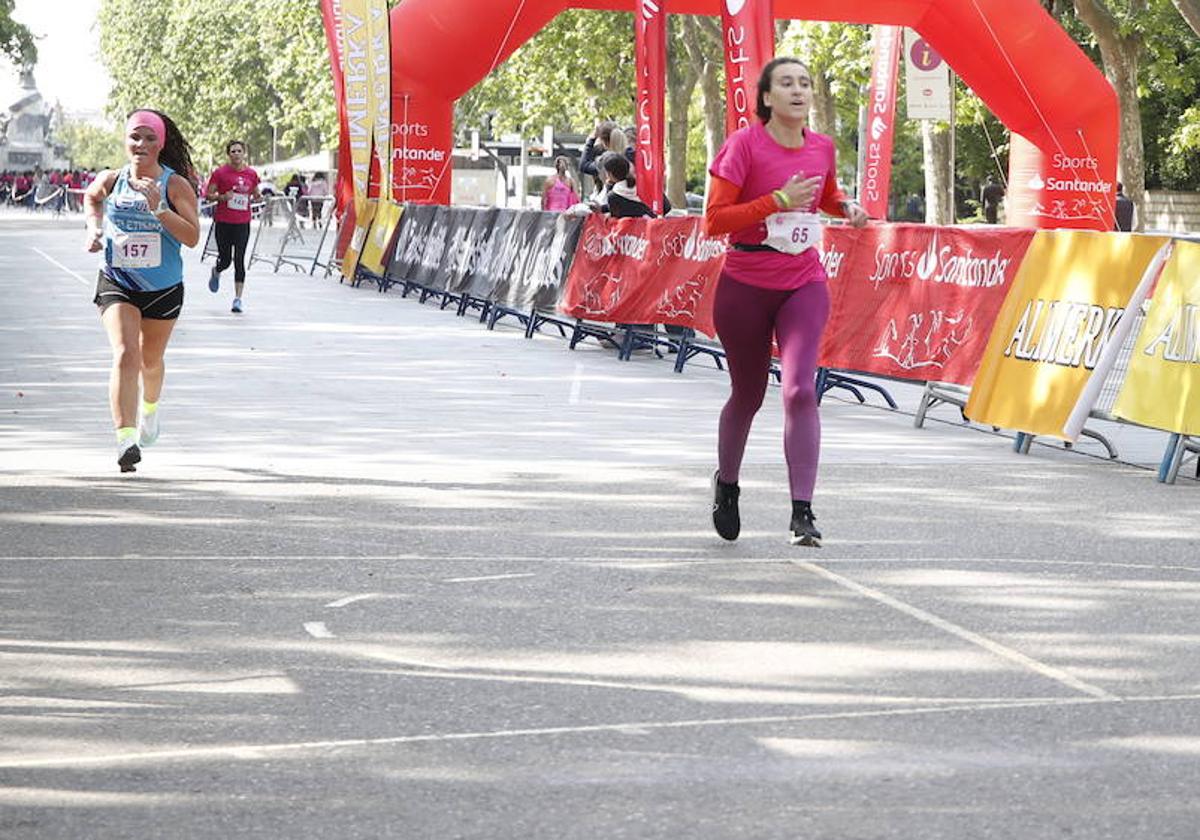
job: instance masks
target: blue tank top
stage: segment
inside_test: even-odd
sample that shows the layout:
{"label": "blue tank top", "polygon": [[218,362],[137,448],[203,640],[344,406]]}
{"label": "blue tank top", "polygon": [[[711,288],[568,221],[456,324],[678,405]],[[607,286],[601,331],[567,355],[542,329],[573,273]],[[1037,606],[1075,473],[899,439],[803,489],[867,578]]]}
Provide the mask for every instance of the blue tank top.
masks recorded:
{"label": "blue tank top", "polygon": [[[104,274],[115,283],[132,291],[152,291],[166,289],[183,282],[183,269],[179,243],[150,211],[146,197],[129,186],[129,167],[125,166],[119,172],[114,186],[105,202],[104,219]],[[173,170],[164,166],[158,182],[163,201],[167,201],[168,183]]]}

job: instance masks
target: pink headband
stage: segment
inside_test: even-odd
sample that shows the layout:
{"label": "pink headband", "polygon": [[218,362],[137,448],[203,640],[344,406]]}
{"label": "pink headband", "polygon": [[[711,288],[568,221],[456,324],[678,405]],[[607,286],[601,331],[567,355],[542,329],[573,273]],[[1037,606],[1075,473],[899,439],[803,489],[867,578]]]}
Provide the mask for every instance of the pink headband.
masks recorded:
{"label": "pink headband", "polygon": [[144,110],[139,110],[130,115],[127,121],[125,129],[127,134],[137,127],[147,127],[153,130],[157,139],[157,144],[160,148],[165,144],[166,134],[165,124],[160,116],[152,112]]}

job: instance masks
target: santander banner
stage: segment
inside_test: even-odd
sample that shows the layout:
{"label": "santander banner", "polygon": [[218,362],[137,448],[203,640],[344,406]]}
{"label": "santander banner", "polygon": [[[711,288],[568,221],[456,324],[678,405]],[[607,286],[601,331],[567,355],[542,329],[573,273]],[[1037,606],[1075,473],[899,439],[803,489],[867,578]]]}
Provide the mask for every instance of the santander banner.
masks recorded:
{"label": "santander banner", "polygon": [[635,44],[637,85],[636,148],[635,162],[638,196],[656,215],[662,215],[665,182],[664,165],[664,115],[666,60],[666,17],[662,7],[663,0],[638,0],[635,18]]}
{"label": "santander banner", "polygon": [[[1014,229],[977,229],[908,225],[872,225],[865,228],[827,227],[822,244],[822,261],[830,280],[832,310],[821,348],[820,365],[836,369],[859,371],[914,381],[938,380],[967,385],[972,382],[999,312],[1035,231]],[[712,313],[715,288],[725,261],[726,240],[705,236],[700,218],[612,220],[595,214],[587,219],[560,302],[561,309],[571,316],[605,322],[679,324],[715,337]]]}
{"label": "santander banner", "polygon": [[443,204],[450,204],[452,132],[452,105],[436,95],[411,86],[392,89],[392,197],[394,201]]}
{"label": "santander banner", "polygon": [[859,139],[864,149],[863,164],[859,186],[859,201],[870,217],[878,219],[887,219],[896,104],[896,87],[901,46],[902,27],[878,25],[874,29],[874,56],[864,137]]}
{"label": "santander banner", "polygon": [[823,242],[823,262],[830,279],[832,311],[822,342],[820,365],[830,368],[868,372],[902,379],[933,380],[969,385],[973,380],[995,320],[1033,236],[1034,230],[985,230],[901,224],[873,225],[863,228],[827,227]]}
{"label": "santander banner", "polygon": [[1047,154],[1016,132],[1011,135],[1009,187],[1006,199],[1007,224],[1045,228],[1065,228],[1111,230],[1113,226],[1115,203],[1115,182],[1100,173],[1110,169],[1087,150],[1063,146],[1053,154]]}
{"label": "santander banner", "polygon": [[562,311],[574,317],[607,322],[638,323],[667,323],[693,327],[707,335],[715,335],[712,319],[713,292],[725,260],[726,239],[705,237],[702,220],[696,217],[653,220],[642,218],[611,219],[595,213],[587,218],[560,303]]}
{"label": "santander banner", "polygon": [[751,120],[756,119],[757,83],[761,70],[774,56],[774,20],[772,0],[722,0],[721,16],[725,61],[727,110],[726,119],[726,133],[730,134],[751,124]]}

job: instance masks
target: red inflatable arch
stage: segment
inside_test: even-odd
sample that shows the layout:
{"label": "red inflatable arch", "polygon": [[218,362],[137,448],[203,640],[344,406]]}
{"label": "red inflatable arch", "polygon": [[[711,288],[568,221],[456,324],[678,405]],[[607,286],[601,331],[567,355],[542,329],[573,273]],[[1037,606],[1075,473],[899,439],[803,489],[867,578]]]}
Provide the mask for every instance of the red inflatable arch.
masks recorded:
{"label": "red inflatable arch", "polygon": [[[1118,134],[1118,106],[1114,91],[1094,65],[1035,0],[774,0],[775,17],[909,26],[921,33],[1008,128],[1028,141],[1012,155],[1009,223],[1046,227],[1076,227],[1112,230]],[[449,203],[453,103],[561,11],[569,8],[632,11],[636,0],[408,0],[392,10],[394,197],[399,200]],[[665,0],[667,13],[720,15],[722,0]]]}

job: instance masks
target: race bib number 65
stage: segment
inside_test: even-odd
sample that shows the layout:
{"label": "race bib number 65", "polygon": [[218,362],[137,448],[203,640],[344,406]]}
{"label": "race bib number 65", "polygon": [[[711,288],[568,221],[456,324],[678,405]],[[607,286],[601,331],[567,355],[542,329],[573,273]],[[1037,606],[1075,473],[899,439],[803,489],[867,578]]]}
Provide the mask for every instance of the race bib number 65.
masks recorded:
{"label": "race bib number 65", "polygon": [[766,224],[768,235],[765,244],[781,252],[791,254],[799,254],[811,247],[818,246],[822,240],[823,226],[817,213],[787,211],[773,214],[767,217]]}

